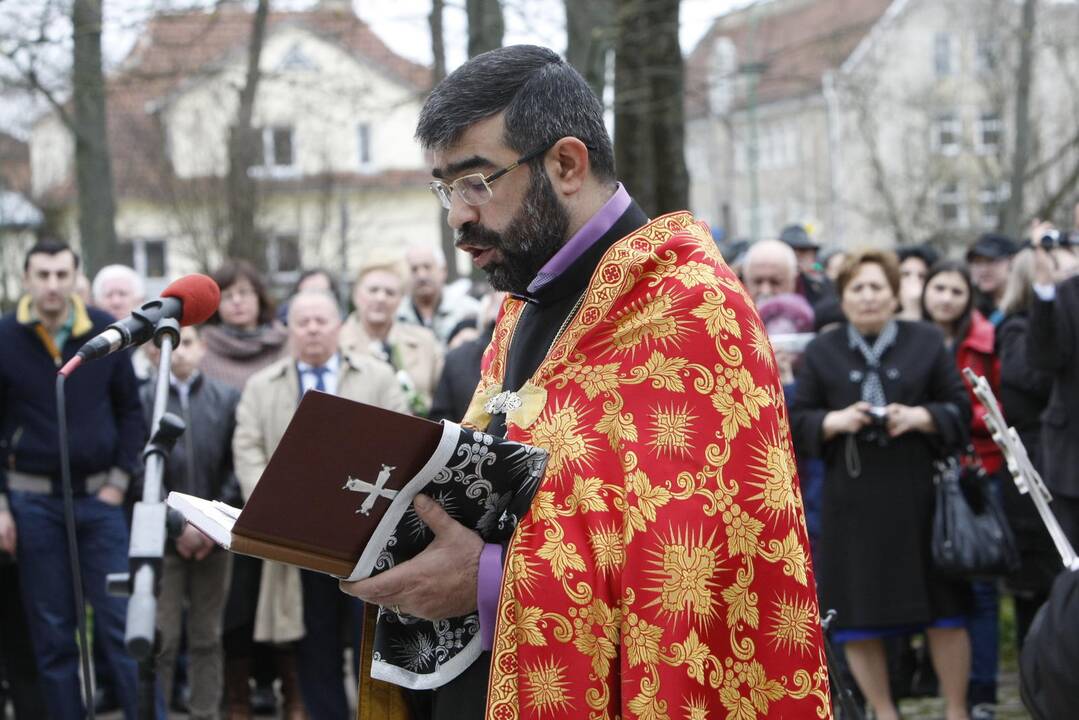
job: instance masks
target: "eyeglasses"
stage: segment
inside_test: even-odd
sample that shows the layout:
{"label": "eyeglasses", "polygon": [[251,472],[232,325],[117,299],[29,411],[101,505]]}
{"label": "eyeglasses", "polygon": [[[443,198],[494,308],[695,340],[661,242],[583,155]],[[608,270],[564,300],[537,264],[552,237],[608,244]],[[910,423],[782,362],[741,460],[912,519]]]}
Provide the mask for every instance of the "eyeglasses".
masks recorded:
{"label": "eyeglasses", "polygon": [[492,196],[491,184],[513,170],[541,155],[551,148],[558,140],[554,140],[520,157],[509,165],[487,176],[482,173],[475,173],[463,176],[448,184],[439,180],[435,180],[428,185],[445,210],[451,209],[452,194],[455,190],[468,205],[479,206],[488,202]]}

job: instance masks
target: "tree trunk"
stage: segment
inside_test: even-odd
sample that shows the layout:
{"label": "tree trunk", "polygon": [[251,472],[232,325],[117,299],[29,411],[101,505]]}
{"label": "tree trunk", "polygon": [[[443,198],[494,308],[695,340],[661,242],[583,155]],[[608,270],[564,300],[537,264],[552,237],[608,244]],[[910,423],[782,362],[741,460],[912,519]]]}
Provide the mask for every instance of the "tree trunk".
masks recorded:
{"label": "tree trunk", "polygon": [[253,19],[248,49],[248,62],[244,87],[241,89],[236,120],[230,131],[228,146],[229,165],[226,189],[229,217],[228,257],[246,259],[262,270],[266,267],[266,241],[258,232],[255,223],[257,200],[255,183],[250,174],[251,168],[260,164],[263,153],[261,132],[252,126],[253,110],[261,74],[259,66],[269,11],[269,0],[259,0]]}
{"label": "tree trunk", "polygon": [[[443,21],[444,0],[432,0],[432,8],[429,17],[433,60],[432,79],[432,86],[438,85],[446,76],[446,68]],[[448,224],[448,212],[444,209],[439,211],[441,238],[441,244],[447,263],[447,281],[452,282],[459,277],[453,233]],[[432,201],[436,202],[432,195]]]}
{"label": "tree trunk", "polygon": [[615,157],[620,179],[645,212],[651,216],[686,208],[688,204],[688,176],[684,153],[684,125],[683,98],[684,70],[678,35],[679,19],[679,0],[617,0],[617,19],[615,79]]}
{"label": "tree trunk", "polygon": [[1005,211],[1004,228],[1005,233],[1016,238],[1021,235],[1024,207],[1026,166],[1031,143],[1031,134],[1032,130],[1029,111],[1033,64],[1033,46],[1036,18],[1037,0],[1023,0],[1020,34],[1020,59],[1016,74],[1015,132],[1010,182],[1010,194]]}
{"label": "tree trunk", "polygon": [[504,20],[500,0],[466,0],[466,5],[468,21],[468,52],[469,58],[502,46],[504,31]]}
{"label": "tree trunk", "polygon": [[592,0],[588,2],[577,0],[564,0],[567,29],[567,43],[566,58],[584,77],[597,96],[602,100],[606,76],[606,60],[608,51],[613,49],[614,21],[614,0]]}
{"label": "tree trunk", "polygon": [[102,266],[116,259],[118,252],[115,228],[115,203],[110,159],[108,149],[105,85],[102,63],[101,37],[102,25],[102,0],[74,0],[72,11],[74,54],[72,90],[76,170],[78,194],[78,225],[85,271],[90,278]]}

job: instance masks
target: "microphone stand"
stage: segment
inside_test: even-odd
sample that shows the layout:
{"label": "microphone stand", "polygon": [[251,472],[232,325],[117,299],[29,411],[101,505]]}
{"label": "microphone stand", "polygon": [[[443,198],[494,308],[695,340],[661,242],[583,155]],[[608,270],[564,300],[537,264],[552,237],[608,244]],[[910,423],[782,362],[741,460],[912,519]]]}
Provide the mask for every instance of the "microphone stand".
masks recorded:
{"label": "microphone stand", "polygon": [[163,476],[166,460],[172,448],[186,428],[182,419],[166,411],[170,386],[172,350],[179,341],[179,322],[172,318],[163,318],[156,326],[153,340],[161,349],[156,382],[150,436],[143,453],[145,468],[142,498],[134,507],[129,548],[129,573],[109,574],[107,581],[110,594],[129,597],[126,622],[125,641],[128,652],[138,663],[138,718],[154,720],[156,700],[156,610],[165,544],[168,537],[177,537],[184,525],[175,513],[170,517],[163,499]]}

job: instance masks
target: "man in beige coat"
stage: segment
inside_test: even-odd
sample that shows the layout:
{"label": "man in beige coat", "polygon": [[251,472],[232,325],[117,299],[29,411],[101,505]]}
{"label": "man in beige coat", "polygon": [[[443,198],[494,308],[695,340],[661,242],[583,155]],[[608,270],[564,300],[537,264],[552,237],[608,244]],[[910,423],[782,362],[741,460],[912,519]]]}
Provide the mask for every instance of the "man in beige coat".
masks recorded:
{"label": "man in beige coat", "polygon": [[441,373],[443,354],[441,346],[433,332],[425,327],[395,321],[395,315],[408,285],[408,275],[404,264],[399,258],[388,253],[377,252],[369,255],[361,265],[353,291],[353,299],[356,309],[347,319],[341,332],[341,346],[346,349],[370,355],[390,363],[397,373],[398,379],[408,398],[411,412],[425,417],[430,409],[433,393]]}
{"label": "man in beige coat", "polygon": [[[318,290],[295,295],[289,306],[289,355],[260,371],[247,380],[237,411],[237,424],[233,442],[235,469],[245,499],[249,497],[297,408],[302,392],[314,389],[396,411],[408,412],[407,401],[389,364],[360,353],[339,352],[340,308],[332,295]],[[347,601],[334,578],[267,561],[262,569],[255,623],[255,640],[279,644],[300,641],[297,647],[299,680],[304,702],[313,717],[340,717],[348,712],[341,675],[340,617],[349,611],[339,605]]]}

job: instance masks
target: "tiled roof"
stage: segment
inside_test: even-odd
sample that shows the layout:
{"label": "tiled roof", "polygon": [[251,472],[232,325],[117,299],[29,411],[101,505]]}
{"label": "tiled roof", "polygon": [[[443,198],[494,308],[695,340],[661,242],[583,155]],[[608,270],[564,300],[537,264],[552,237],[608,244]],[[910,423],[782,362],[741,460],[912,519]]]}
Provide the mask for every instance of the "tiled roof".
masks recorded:
{"label": "tiled roof", "polygon": [[[687,117],[699,117],[708,114],[708,93],[710,84],[716,81],[714,48],[721,38],[728,38],[736,49],[736,63],[741,66],[760,63],[763,69],[757,89],[757,101],[761,104],[814,94],[820,90],[824,73],[842,64],[881,18],[894,0],[771,0],[719,17],[687,58],[686,69]],[[733,97],[732,109],[745,108],[747,99],[744,95]],[[756,23],[752,21],[753,13],[757,13]]]}
{"label": "tiled roof", "polygon": [[[196,11],[153,16],[127,58],[108,80],[108,131],[113,174],[118,197],[156,197],[165,192],[164,185],[175,183],[165,152],[162,127],[151,110],[187,84],[218,71],[223,64],[245,54],[252,24],[252,14],[237,4],[222,2],[211,12]],[[267,38],[278,28],[289,26],[307,29],[322,39],[337,44],[351,55],[389,74],[393,79],[421,94],[431,83],[431,71],[396,54],[377,37],[368,25],[347,9],[318,7],[304,12],[272,12],[267,20]],[[70,181],[50,190],[41,201],[51,204],[69,201],[75,189]]]}

